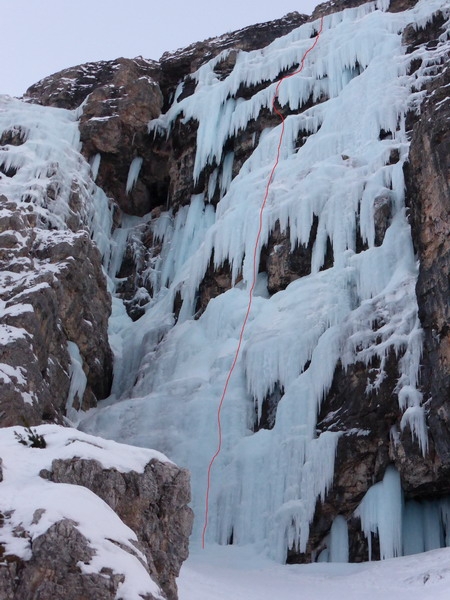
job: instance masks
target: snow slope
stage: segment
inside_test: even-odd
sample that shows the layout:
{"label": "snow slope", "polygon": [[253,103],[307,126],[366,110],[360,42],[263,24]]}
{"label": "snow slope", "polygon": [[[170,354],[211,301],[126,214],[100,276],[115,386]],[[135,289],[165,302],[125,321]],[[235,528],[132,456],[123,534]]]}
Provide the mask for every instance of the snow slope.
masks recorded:
{"label": "snow slope", "polygon": [[378,563],[346,564],[338,563],[282,566],[254,553],[254,549],[250,547],[223,547],[215,546],[202,551],[198,548],[193,550],[190,557],[183,567],[178,582],[180,600],[298,600],[302,599],[313,600],[378,600],[448,600],[450,585],[450,549],[438,550],[406,558],[389,559]]}

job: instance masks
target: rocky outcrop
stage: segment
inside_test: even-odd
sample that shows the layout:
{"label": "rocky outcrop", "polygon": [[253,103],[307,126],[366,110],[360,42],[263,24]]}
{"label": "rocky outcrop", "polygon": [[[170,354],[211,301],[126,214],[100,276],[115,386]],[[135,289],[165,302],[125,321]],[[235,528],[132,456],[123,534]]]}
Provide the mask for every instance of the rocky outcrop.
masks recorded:
{"label": "rocky outcrop", "polygon": [[[176,579],[183,561],[187,558],[193,515],[187,505],[190,500],[189,474],[158,453],[116,444],[66,428],[50,425],[37,427],[33,432],[42,437],[47,445],[38,449],[23,444],[14,450],[19,432],[11,428],[0,430],[0,454],[5,457],[6,478],[0,480],[0,592],[2,600],[78,600],[85,598],[112,600],[119,597],[136,600],[177,599]],[[41,468],[50,462],[51,469]],[[25,469],[28,477],[22,477]]]}
{"label": "rocky outcrop", "polygon": [[[88,174],[89,167],[73,146],[74,123],[61,114],[55,124],[42,116],[42,109],[9,100],[2,112],[0,158],[0,219],[0,281],[1,329],[0,368],[2,387],[0,398],[0,425],[5,426],[21,423],[23,419],[32,424],[63,419],[76,360],[86,381],[73,389],[70,400],[75,410],[94,406],[97,400],[108,395],[112,378],[112,357],[107,330],[111,304],[102,267],[102,258],[98,246],[92,242],[90,226],[102,218],[92,212],[95,190]],[[108,217],[107,198],[97,196],[95,200],[99,213],[103,202],[104,216]],[[23,124],[32,115],[42,120],[36,129]],[[14,115],[13,126],[9,124],[8,110]],[[59,128],[55,142],[52,126]]]}
{"label": "rocky outcrop", "polygon": [[[166,200],[167,188],[167,170],[165,165],[166,155],[153,150],[147,130],[148,122],[160,115],[163,99],[158,83],[154,80],[155,65],[142,59],[118,59],[114,64],[114,75],[111,81],[95,88],[85,101],[79,123],[83,152],[87,159],[92,161],[94,156],[98,154],[100,162],[96,182],[106,193],[114,199],[125,213],[142,216]],[[133,177],[131,170],[137,163],[137,175]]]}
{"label": "rocky outcrop", "polygon": [[[450,139],[448,124],[450,113],[448,90],[450,79],[447,57],[443,55],[441,63],[434,66],[433,78],[427,88],[427,96],[420,108],[420,114],[410,116],[412,129],[409,157],[405,170],[407,197],[413,241],[419,262],[419,273],[416,290],[420,319],[424,335],[421,369],[421,384],[427,416],[429,443],[429,451],[426,457],[422,457],[406,431],[402,436],[393,453],[396,465],[402,476],[402,481],[406,494],[410,497],[422,497],[449,494],[450,452],[449,436],[450,428],[450,333],[448,329],[450,314],[448,301],[450,288],[450,245],[448,239],[449,234],[450,200],[449,161]],[[414,32],[412,26],[405,29],[403,40],[410,51],[420,47],[434,48],[438,46],[446,19],[442,12],[437,12],[434,18],[424,29]]]}
{"label": "rocky outcrop", "polygon": [[98,249],[92,245],[87,232],[81,231],[77,233],[50,231],[36,227],[36,213],[2,197],[2,216],[0,221],[2,250],[0,256],[3,284],[1,294],[3,305],[0,323],[3,332],[0,358],[3,381],[0,403],[0,419],[2,427],[20,423],[24,419],[31,424],[37,424],[43,420],[60,421],[65,413],[71,378],[71,359],[68,349],[68,341],[75,343],[82,358],[87,384],[82,397],[74,397],[74,408],[88,408],[96,405],[96,400],[108,394],[112,376],[112,357],[107,335],[107,325],[110,312],[110,298],[107,292]]}
{"label": "rocky outcrop", "polygon": [[169,600],[177,600],[176,576],[178,577],[181,566],[188,556],[188,540],[191,532],[193,516],[191,510],[187,505],[190,500],[189,477],[187,471],[168,463],[164,463],[154,460],[149,463],[142,474],[134,472],[122,473],[114,469],[104,469],[99,462],[75,458],[69,461],[63,460],[53,460],[51,472],[44,471],[40,475],[54,482],[81,485],[91,490],[112,508],[126,525],[136,532],[140,545],[147,559],[150,574],[154,580],[158,582]]}
{"label": "rocky outcrop", "polygon": [[[350,543],[349,560],[357,562],[368,559],[367,546],[363,541],[359,521],[352,515],[373,483],[382,479],[387,465],[391,463],[393,449],[395,445],[391,431],[400,427],[401,414],[395,394],[395,385],[398,377],[396,356],[391,355],[384,366],[385,377],[380,385],[368,393],[368,386],[373,385],[381,364],[372,363],[369,369],[361,362],[344,369],[339,365],[335,372],[332,385],[321,408],[317,426],[318,432],[331,431],[339,431],[343,433],[339,439],[336,453],[335,472],[333,483],[324,502],[318,503],[312,526],[307,550],[303,555],[293,551],[288,554],[288,562],[311,562],[311,556],[317,556],[324,547],[324,540],[330,529],[334,518],[338,515],[344,516],[348,522]],[[372,558],[379,558],[375,547],[372,553]]]}
{"label": "rocky outcrop", "polygon": [[[315,9],[312,14],[311,19],[315,19],[331,14],[342,11],[348,8],[352,8],[360,6],[367,3],[367,0],[331,0],[331,1],[320,3]],[[400,12],[414,7],[419,0],[390,0],[389,6],[387,10],[390,12]]]}
{"label": "rocky outcrop", "polygon": [[[165,201],[167,192],[167,170],[165,166],[165,154],[160,155],[152,150],[147,130],[148,121],[160,115],[163,99],[157,80],[159,76],[159,64],[139,57],[134,59],[121,58],[111,61],[89,63],[68,69],[45,78],[27,90],[24,98],[43,105],[72,109],[79,108],[80,114],[79,126],[84,156],[92,162],[99,161],[95,167],[97,184],[114,199],[125,213],[140,215],[146,214],[155,206]],[[133,159],[141,162],[141,177],[137,177],[132,186],[128,178]]]}
{"label": "rocky outcrop", "polygon": [[[28,562],[17,557],[0,552],[3,564],[0,568],[0,592],[3,600],[35,600],[39,599],[66,600],[79,600],[83,598],[94,598],[100,600],[109,600],[115,598],[119,585],[125,580],[122,574],[105,569],[100,573],[82,574],[79,564],[88,564],[95,554],[89,545],[89,540],[79,532],[74,522],[67,519],[63,519],[50,527],[46,532],[35,539],[32,544],[32,557]],[[147,600],[155,600],[153,596],[146,596]]]}
{"label": "rocky outcrop", "polygon": [[317,19],[324,16],[342,11],[349,8],[354,8],[362,5],[367,3],[367,0],[332,0],[326,2],[320,3],[314,10],[311,17],[313,19]]}
{"label": "rocky outcrop", "polygon": [[[42,105],[72,110],[78,108],[95,90],[110,87],[122,86],[133,81],[132,75],[139,77],[149,77],[153,78],[158,71],[158,63],[139,57],[133,60],[124,58],[110,61],[91,62],[68,68],[46,77],[29,87],[24,96],[27,101],[35,102]],[[116,96],[117,100],[121,100],[120,96]]]}

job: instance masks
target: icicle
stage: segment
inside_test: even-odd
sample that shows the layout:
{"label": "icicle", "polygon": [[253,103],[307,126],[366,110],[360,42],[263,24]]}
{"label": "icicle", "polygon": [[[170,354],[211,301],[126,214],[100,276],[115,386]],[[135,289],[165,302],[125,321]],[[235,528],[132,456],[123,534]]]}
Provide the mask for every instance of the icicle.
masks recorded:
{"label": "icicle", "polygon": [[234,157],[234,153],[230,151],[225,157],[223,161],[222,170],[220,178],[220,185],[221,197],[225,194],[229,187],[232,179],[232,173]]}
{"label": "icicle", "polygon": [[130,165],[127,179],[126,188],[126,193],[129,194],[132,190],[139,176],[139,175],[143,161],[143,158],[139,157],[135,157],[132,161]]}
{"label": "icicle", "polygon": [[219,173],[218,168],[215,168],[211,174],[208,181],[208,190],[207,195],[208,201],[212,201],[215,192],[217,184],[218,174]]}
{"label": "icicle", "polygon": [[349,549],[348,532],[347,521],[343,516],[339,515],[333,521],[330,533],[329,550],[329,562],[348,562],[349,556]]}
{"label": "icicle", "polygon": [[405,503],[402,528],[403,530],[403,554],[405,556],[418,553],[425,551],[423,513],[421,505],[418,502],[410,501]]}
{"label": "icicle", "polygon": [[443,499],[431,501],[427,500],[423,501],[411,500],[406,502],[404,511],[403,522],[403,530],[404,534],[403,547],[403,554],[406,555],[414,554],[449,546],[449,540],[448,536],[449,528],[448,511],[450,504],[448,497]]}
{"label": "icicle", "polygon": [[390,3],[391,0],[376,0],[376,8],[383,11],[387,11],[389,9]]}
{"label": "icicle", "polygon": [[73,408],[74,401],[77,400],[81,408],[83,398],[87,383],[87,379],[83,369],[83,360],[80,354],[78,346],[73,342],[69,341],[67,344],[71,362],[69,369],[70,377],[70,386],[66,406],[66,413],[69,420],[73,425],[77,425],[80,419],[79,415],[79,411]]}
{"label": "icicle", "polygon": [[98,153],[91,158],[89,162],[91,167],[92,177],[93,181],[96,181],[98,174],[100,166],[101,160],[101,155],[102,154]]}
{"label": "icicle", "polygon": [[369,560],[372,560],[371,533],[378,535],[380,546],[380,555],[382,559],[402,556],[402,511],[403,497],[400,480],[400,476],[394,467],[388,467],[382,481],[372,486],[368,491],[354,514],[361,519],[361,527],[368,541],[369,549]]}
{"label": "icicle", "polygon": [[416,406],[414,407],[409,407],[403,415],[400,424],[400,428],[403,430],[407,425],[410,429],[413,437],[417,439],[423,455],[427,454],[428,446],[428,438],[425,414],[425,409],[421,406]]}

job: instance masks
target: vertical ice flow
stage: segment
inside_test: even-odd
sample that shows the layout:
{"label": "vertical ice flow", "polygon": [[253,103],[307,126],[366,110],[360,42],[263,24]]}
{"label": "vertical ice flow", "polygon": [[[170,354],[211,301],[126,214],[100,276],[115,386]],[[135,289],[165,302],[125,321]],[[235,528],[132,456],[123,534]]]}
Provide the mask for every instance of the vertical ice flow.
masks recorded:
{"label": "vertical ice flow", "polygon": [[[437,9],[449,10],[445,0],[422,1],[405,13],[384,13],[389,3],[381,0],[325,17],[321,41],[307,59],[302,73],[282,84],[278,100],[293,112],[287,118],[281,159],[270,191],[257,258],[277,223],[284,232],[289,227],[291,246],[308,244],[314,222],[317,226],[309,274],[270,297],[261,274],[240,360],[233,376],[222,413],[223,447],[213,469],[208,540],[222,543],[255,544],[283,561],[289,548],[304,552],[317,500],[324,499],[333,481],[335,452],[343,431],[316,431],[318,410],[330,387],[338,360],[342,365],[380,363],[378,376],[366,391],[374,391],[383,379],[385,362],[391,352],[399,358],[398,400],[403,422],[426,453],[427,441],[425,418],[417,388],[422,338],[415,294],[417,269],[405,207],[403,169],[409,142],[404,122],[407,111],[418,107],[419,93],[447,39],[436,50],[421,48],[406,56],[400,35],[410,21],[425,26]],[[157,448],[191,471],[196,524],[193,536],[198,540],[202,522],[208,463],[217,446],[217,406],[233,356],[247,304],[259,210],[279,139],[280,125],[264,130],[252,153],[234,177],[226,143],[269,107],[279,73],[299,64],[318,23],[308,23],[259,51],[239,52],[233,71],[221,81],[213,70],[221,56],[202,66],[195,75],[196,93],[175,102],[166,114],[150,124],[151,129],[167,133],[177,118],[199,122],[193,179],[197,180],[207,166],[211,170],[207,198],[197,195],[175,215],[166,212],[152,223],[154,236],[163,242],[160,264],[152,276],[158,284],[146,314],[134,325],[122,316],[115,321],[115,335],[121,336],[123,352],[116,371],[115,394],[120,401],[102,408],[82,427],[127,442]],[[369,491],[359,510],[365,533],[379,532],[383,557],[401,554],[401,488],[396,472],[388,469],[384,480]],[[215,267],[229,263],[233,288],[211,300],[202,315],[195,315],[200,285],[211,262]],[[260,424],[263,404],[276,392],[280,396],[272,429]],[[381,201],[389,204],[390,216],[381,240],[376,237],[375,213]],[[235,98],[242,84],[260,89],[250,99]],[[337,520],[330,540],[344,539],[342,521]],[[173,302],[176,294],[184,301],[177,321],[173,316]],[[219,184],[223,195],[215,208],[209,202]],[[411,61],[421,58],[423,66],[409,75]],[[332,266],[325,269],[327,250],[332,247]],[[322,101],[301,111],[308,100]]]}

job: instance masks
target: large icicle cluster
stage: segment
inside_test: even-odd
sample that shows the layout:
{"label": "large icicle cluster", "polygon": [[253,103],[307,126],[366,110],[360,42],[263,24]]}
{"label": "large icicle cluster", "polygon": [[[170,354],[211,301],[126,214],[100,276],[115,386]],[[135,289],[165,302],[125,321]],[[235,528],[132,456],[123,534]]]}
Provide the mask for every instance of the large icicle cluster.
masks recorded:
{"label": "large icicle cluster", "polygon": [[418,553],[443,547],[450,546],[450,499],[416,501],[416,500],[405,501],[398,472],[391,466],[387,470],[382,481],[375,484],[369,489],[355,513],[361,520],[362,529],[368,541],[369,560],[372,554],[372,534],[376,535],[379,540],[380,548],[380,555],[382,559]]}
{"label": "large icicle cluster", "polygon": [[[257,257],[278,220],[282,231],[289,227],[292,247],[308,244],[314,220],[318,221],[310,274],[292,283],[285,289],[269,298],[264,273],[260,274],[241,358],[233,375],[222,412],[223,446],[212,473],[208,540],[266,546],[277,559],[284,560],[288,547],[305,552],[317,499],[324,498],[333,478],[335,450],[341,431],[316,433],[316,420],[320,404],[329,389],[338,360],[345,366],[378,358],[381,364],[376,386],[384,377],[383,365],[390,351],[399,356],[400,377],[397,390],[404,426],[409,425],[425,453],[427,440],[420,395],[416,388],[421,349],[421,337],[415,294],[417,269],[404,204],[403,164],[409,151],[404,116],[420,104],[422,86],[432,74],[432,66],[443,49],[420,49],[406,56],[400,35],[410,21],[423,27],[437,10],[450,8],[445,0],[421,0],[413,10],[398,14],[384,12],[390,2],[374,2],[325,17],[319,45],[308,55],[303,72],[280,85],[279,102],[300,113],[288,116],[279,165],[272,183]],[[205,496],[207,465],[217,446],[217,407],[247,307],[259,211],[280,136],[280,125],[264,131],[252,154],[232,181],[222,185],[223,196],[215,209],[198,195],[175,216],[167,212],[154,222],[154,234],[164,243],[160,263],[153,268],[155,294],[146,314],[134,325],[118,313],[112,321],[117,349],[122,345],[116,367],[115,396],[84,423],[85,429],[131,443],[157,448],[191,470],[197,539],[201,530]],[[213,70],[223,55],[202,66],[195,75],[197,83],[195,94],[175,102],[167,114],[151,124],[151,130],[168,133],[176,118],[198,121],[197,151],[193,177],[198,178],[207,165],[221,165],[225,143],[270,105],[279,73],[297,67],[319,24],[308,23],[260,51],[240,52],[231,75],[221,81]],[[201,317],[194,320],[196,294],[212,257],[216,267],[228,260],[236,286],[210,302]],[[253,432],[254,408],[260,416],[263,400],[276,389],[283,390],[274,427]],[[374,211],[380,198],[388,202],[392,216],[383,240],[376,242]],[[248,100],[237,97],[239,87],[267,83]],[[360,511],[365,531],[374,531],[373,517],[366,517],[370,497]],[[180,293],[184,303],[176,324],[171,310],[175,294]],[[333,267],[323,270],[328,240],[333,248]],[[386,541],[385,556],[397,553],[398,538]],[[411,76],[408,67],[416,57],[423,60],[421,69]],[[390,474],[379,494],[386,494],[395,487]],[[322,101],[302,112],[302,107],[309,99]],[[300,133],[308,138],[299,149],[295,144]],[[214,170],[209,188],[215,188],[218,173]],[[334,535],[342,539],[342,527],[337,523]],[[381,516],[375,514],[378,530],[384,526]]]}

